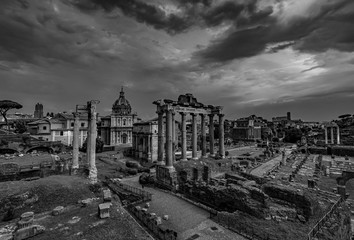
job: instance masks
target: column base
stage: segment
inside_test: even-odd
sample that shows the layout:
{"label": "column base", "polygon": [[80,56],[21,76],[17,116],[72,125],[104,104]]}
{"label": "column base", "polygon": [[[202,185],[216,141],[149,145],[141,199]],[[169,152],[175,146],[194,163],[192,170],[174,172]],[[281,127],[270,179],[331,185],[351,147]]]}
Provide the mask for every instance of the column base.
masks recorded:
{"label": "column base", "polygon": [[209,154],[210,157],[215,157],[215,154]]}
{"label": "column base", "polygon": [[161,166],[165,166],[165,162],[163,161],[157,161],[156,165]]}
{"label": "column base", "polygon": [[95,167],[91,167],[89,170],[89,180],[91,184],[93,184],[97,183],[97,168]]}
{"label": "column base", "polygon": [[78,173],[79,166],[72,166],[71,171],[71,175],[77,175]]}
{"label": "column base", "polygon": [[179,160],[181,161],[188,161],[186,158],[184,159]]}
{"label": "column base", "polygon": [[192,160],[198,160],[200,158],[196,157],[193,157]]}

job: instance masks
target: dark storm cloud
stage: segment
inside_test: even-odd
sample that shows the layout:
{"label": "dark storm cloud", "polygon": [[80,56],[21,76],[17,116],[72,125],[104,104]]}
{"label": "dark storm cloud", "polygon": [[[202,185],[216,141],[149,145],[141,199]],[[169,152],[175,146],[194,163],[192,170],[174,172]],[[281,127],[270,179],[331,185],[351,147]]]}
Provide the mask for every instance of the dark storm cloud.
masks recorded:
{"label": "dark storm cloud", "polygon": [[161,29],[166,31],[171,34],[179,33],[189,28],[192,23],[188,16],[178,16],[174,14],[170,14],[167,16],[164,11],[160,9],[153,5],[145,3],[146,2],[135,0],[93,0],[89,1],[85,0],[71,2],[72,4],[83,10],[92,9],[97,9],[100,7],[109,12],[116,8],[118,8],[127,16],[135,18],[139,22],[145,23],[152,26],[157,29]]}
{"label": "dark storm cloud", "polygon": [[[233,1],[227,1],[220,4],[216,1],[214,4],[212,0],[198,0],[194,1],[190,0],[176,0],[174,1],[179,8],[180,12],[167,14],[157,5],[139,0],[81,0],[73,1],[65,0],[66,4],[70,2],[77,7],[84,11],[102,8],[108,12],[118,8],[127,16],[135,18],[138,21],[151,26],[157,29],[161,29],[171,34],[175,34],[183,32],[195,25],[213,27],[217,26],[227,21],[234,21],[238,20],[240,24],[245,25],[262,19],[271,14],[272,10],[271,8],[267,8],[266,10],[256,11],[257,0]],[[246,17],[243,15],[249,15]]]}
{"label": "dark storm cloud", "polygon": [[307,17],[300,17],[292,19],[289,23],[281,24],[274,16],[270,16],[271,9],[262,13],[259,12],[244,20],[241,20],[237,23],[247,23],[259,26],[257,27],[250,27],[246,29],[237,29],[229,33],[225,36],[214,41],[206,48],[196,53],[197,57],[207,61],[211,61],[222,62],[240,58],[253,56],[264,51],[268,44],[274,44],[288,41],[293,43],[283,44],[272,49],[276,51],[293,44],[295,49],[306,51],[325,51],[331,48],[344,51],[350,51],[354,50],[354,32],[351,30],[354,29],[354,4],[347,0],[343,0],[336,2],[332,2],[322,5],[317,14]]}
{"label": "dark storm cloud", "polygon": [[[24,1],[13,1],[5,0],[0,2],[0,49],[1,53],[0,60],[15,62],[19,61],[35,64],[43,64],[59,62],[78,64],[86,64],[96,57],[107,60],[112,59],[112,54],[107,51],[115,44],[112,38],[99,29],[95,29],[91,24],[85,22],[85,19],[81,19],[73,17],[68,19],[55,10],[55,6],[48,2],[33,1],[28,8],[23,8]],[[101,41],[112,42],[102,44]]]}

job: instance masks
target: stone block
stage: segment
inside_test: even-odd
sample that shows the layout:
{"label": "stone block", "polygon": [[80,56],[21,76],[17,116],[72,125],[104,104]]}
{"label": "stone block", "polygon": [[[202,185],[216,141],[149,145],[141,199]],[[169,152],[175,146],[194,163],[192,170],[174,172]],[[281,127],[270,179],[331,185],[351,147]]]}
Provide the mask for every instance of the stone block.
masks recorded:
{"label": "stone block", "polygon": [[64,207],[62,206],[58,206],[52,210],[52,215],[55,216],[56,216],[62,213],[64,209]]}
{"label": "stone block", "polygon": [[169,215],[164,215],[163,218],[164,220],[168,220],[169,219]]}

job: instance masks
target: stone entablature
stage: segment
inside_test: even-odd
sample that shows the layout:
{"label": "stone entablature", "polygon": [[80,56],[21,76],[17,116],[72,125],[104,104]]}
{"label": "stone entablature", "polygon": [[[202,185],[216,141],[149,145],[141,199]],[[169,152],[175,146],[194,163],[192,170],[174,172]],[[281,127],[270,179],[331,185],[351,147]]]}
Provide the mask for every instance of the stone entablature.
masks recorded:
{"label": "stone entablature", "polygon": [[[173,164],[175,157],[175,146],[177,145],[178,139],[176,135],[176,131],[175,117],[176,113],[181,114],[181,135],[182,157],[181,161],[187,161],[187,143],[186,118],[189,113],[192,118],[192,159],[197,160],[197,145],[198,133],[197,126],[198,118],[200,115],[202,141],[201,154],[202,158],[206,158],[206,119],[209,115],[209,133],[214,133],[214,116],[218,114],[219,120],[219,157],[224,158],[225,154],[224,143],[224,115],[222,112],[222,107],[220,106],[205,105],[198,102],[192,94],[179,95],[178,101],[168,100],[170,99],[159,100],[152,102],[157,106],[158,122],[158,165],[164,165],[170,174],[169,175],[161,168],[157,168],[161,174],[157,174],[157,182],[163,184],[167,182],[174,184],[176,176]],[[210,144],[210,156],[215,156],[214,151],[214,134],[209,134]],[[165,133],[164,131],[164,116],[166,119]]]}

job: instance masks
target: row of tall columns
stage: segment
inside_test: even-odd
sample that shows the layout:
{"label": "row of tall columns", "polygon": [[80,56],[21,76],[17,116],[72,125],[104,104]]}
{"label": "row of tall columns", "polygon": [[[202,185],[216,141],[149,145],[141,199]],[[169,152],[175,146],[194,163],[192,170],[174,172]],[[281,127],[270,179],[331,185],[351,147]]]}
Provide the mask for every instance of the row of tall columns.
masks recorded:
{"label": "row of tall columns", "polygon": [[213,135],[214,131],[214,114],[210,114],[209,117],[209,135],[210,151],[210,156],[215,156],[214,149],[214,133]]}
{"label": "row of tall columns", "polygon": [[182,157],[181,159],[182,161],[187,160],[187,156],[186,151],[187,147],[187,143],[186,126],[186,113],[183,113],[182,111],[181,116],[182,122],[181,126],[182,138]]}
{"label": "row of tall columns", "polygon": [[73,163],[72,168],[74,172],[75,173],[76,173],[78,168],[79,168],[79,115],[78,113],[74,113],[74,122],[73,139]]}
{"label": "row of tall columns", "polygon": [[192,117],[192,159],[194,160],[198,159],[197,154],[197,118],[196,120],[197,115],[192,113],[191,115]]}
{"label": "row of tall columns", "polygon": [[92,184],[97,182],[97,170],[95,162],[96,158],[96,148],[97,128],[97,116],[96,107],[97,102],[92,101],[88,103],[89,117],[89,131],[88,136],[90,136],[89,140],[91,140],[87,142],[87,151],[88,155],[89,169],[89,179]]}
{"label": "row of tall columns", "polygon": [[225,157],[224,140],[224,114],[219,114],[219,154],[221,157]]}
{"label": "row of tall columns", "polygon": [[[328,144],[328,128],[330,128],[331,136],[331,144],[334,144],[334,132],[333,128],[335,127],[325,127],[325,144]],[[337,144],[340,144],[340,131],[338,126],[336,126],[337,130]]]}
{"label": "row of tall columns", "polygon": [[201,126],[202,142],[202,155],[201,153],[202,158],[205,158],[206,156],[206,131],[205,126],[206,128],[205,120],[205,116],[203,113],[201,116]]}
{"label": "row of tall columns", "polygon": [[[165,150],[166,166],[171,168],[175,159],[174,148],[175,148],[176,140],[175,114],[174,114],[173,110],[166,110],[166,128],[165,132],[166,140]],[[198,159],[197,152],[197,141],[198,139],[197,134],[197,116],[201,115],[201,124],[202,144],[201,148],[202,157],[206,157],[206,131],[205,114],[200,114],[191,113],[192,119],[192,159]],[[163,111],[158,111],[158,162],[163,165],[163,159],[164,155],[163,152],[164,146],[163,123]],[[186,113],[181,111],[182,125],[181,123],[182,143],[182,161],[187,159],[186,153],[187,151],[186,121]],[[219,154],[221,157],[225,157],[224,140],[224,114],[219,114]],[[214,114],[210,114],[209,117],[210,124],[209,125],[210,147],[210,155],[215,157],[214,148]]]}
{"label": "row of tall columns", "polygon": [[[99,101],[93,100],[87,103],[87,105],[82,107],[81,111],[88,113],[88,122],[87,145],[87,160],[89,167],[89,178],[91,183],[97,183],[97,169],[95,164],[96,150],[97,126],[97,115],[96,108]],[[78,108],[74,114],[74,120],[73,143],[73,161],[72,165],[73,173],[76,173],[79,166],[79,115]]]}
{"label": "row of tall columns", "polygon": [[172,130],[172,112],[171,110],[167,110],[166,113],[166,167],[171,168],[173,167],[173,154]]}
{"label": "row of tall columns", "polygon": [[164,143],[163,126],[163,112],[158,112],[158,160],[160,163],[163,161],[164,151],[164,147],[163,149]]}

